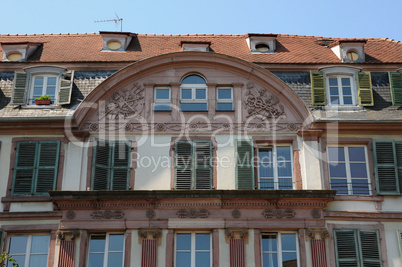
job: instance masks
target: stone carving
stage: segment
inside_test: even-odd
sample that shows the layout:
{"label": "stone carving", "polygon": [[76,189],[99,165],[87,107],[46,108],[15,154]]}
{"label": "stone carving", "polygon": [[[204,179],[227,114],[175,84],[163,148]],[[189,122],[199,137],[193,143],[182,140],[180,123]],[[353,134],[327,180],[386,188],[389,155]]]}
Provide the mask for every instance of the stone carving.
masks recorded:
{"label": "stone carving", "polygon": [[91,132],[98,132],[99,130],[99,124],[97,123],[92,123],[91,125],[90,123],[89,130]]}
{"label": "stone carving", "polygon": [[238,233],[240,238],[243,238],[248,235],[248,230],[246,229],[226,229],[225,232],[226,236],[230,237],[231,238],[235,238],[236,233]]}
{"label": "stone carving", "polygon": [[133,124],[131,123],[126,123],[124,126],[124,131],[127,132],[131,132],[133,129]]}
{"label": "stone carving", "polygon": [[143,238],[148,238],[149,235],[152,235],[153,238],[157,238],[161,237],[162,233],[162,230],[160,229],[139,229],[138,231],[138,235]]}
{"label": "stone carving", "polygon": [[74,230],[72,231],[61,231],[57,233],[57,237],[61,240],[64,240],[70,238],[68,239],[74,240],[75,238],[80,236],[80,232],[78,230]]}
{"label": "stone carving", "polygon": [[320,218],[321,216],[321,211],[318,209],[312,209],[311,212],[312,217],[316,219]]}
{"label": "stone carving", "polygon": [[179,218],[208,218],[210,214],[208,210],[204,209],[197,210],[193,209],[188,210],[184,209],[181,209],[176,213]]}
{"label": "stone carving", "polygon": [[268,95],[267,90],[263,88],[257,90],[253,83],[248,83],[247,88],[246,98],[244,101],[245,107],[248,113],[247,118],[251,117],[265,121],[269,118],[274,118],[276,119],[285,114],[283,105],[279,104],[279,98],[273,95]]}
{"label": "stone carving", "polygon": [[157,123],[155,126],[155,130],[159,132],[165,132],[167,128],[166,125],[167,124],[161,123]]}
{"label": "stone carving", "polygon": [[199,128],[199,125],[196,123],[191,123],[188,125],[188,129],[192,132],[197,132]]}
{"label": "stone carving", "polygon": [[106,117],[112,119],[126,119],[126,118],[139,116],[142,112],[145,106],[144,99],[144,87],[134,83],[131,89],[123,89],[119,91],[114,93],[108,105],[103,108],[105,109],[100,108],[99,111],[100,118]]}
{"label": "stone carving", "polygon": [[149,219],[153,219],[156,215],[155,211],[150,209],[146,211],[146,217]]}
{"label": "stone carving", "polygon": [[306,229],[305,231],[306,235],[310,237],[312,239],[324,239],[328,237],[329,235],[329,233],[327,229],[323,228],[318,228],[314,229]]}
{"label": "stone carving", "polygon": [[295,211],[292,209],[287,209],[283,210],[279,209],[265,209],[262,213],[263,216],[267,219],[273,219],[271,218],[281,219],[283,218],[290,219],[295,217]]}
{"label": "stone carving", "polygon": [[75,219],[76,217],[76,213],[74,211],[70,210],[66,212],[66,218],[70,220]]}
{"label": "stone carving", "polygon": [[232,211],[232,217],[237,219],[238,218],[242,217],[241,216],[241,212],[237,209],[236,209]]}
{"label": "stone carving", "polygon": [[286,129],[290,132],[292,132],[297,131],[298,127],[295,123],[289,123],[286,127]]}
{"label": "stone carving", "polygon": [[94,219],[121,219],[123,218],[125,214],[123,211],[119,210],[112,211],[110,210],[107,210],[103,211],[95,211],[90,214],[90,216]]}

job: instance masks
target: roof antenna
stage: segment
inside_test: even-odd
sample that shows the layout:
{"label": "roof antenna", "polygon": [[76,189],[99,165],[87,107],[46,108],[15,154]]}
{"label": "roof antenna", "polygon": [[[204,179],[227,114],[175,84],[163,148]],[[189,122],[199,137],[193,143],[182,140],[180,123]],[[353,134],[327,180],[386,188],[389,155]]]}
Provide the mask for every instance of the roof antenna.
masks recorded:
{"label": "roof antenna", "polygon": [[118,16],[116,12],[115,11],[116,19],[105,20],[101,20],[95,21],[97,20],[93,21],[96,23],[105,22],[112,22],[112,21],[116,23],[116,26],[119,22],[121,26],[121,31],[122,33],[123,19]]}

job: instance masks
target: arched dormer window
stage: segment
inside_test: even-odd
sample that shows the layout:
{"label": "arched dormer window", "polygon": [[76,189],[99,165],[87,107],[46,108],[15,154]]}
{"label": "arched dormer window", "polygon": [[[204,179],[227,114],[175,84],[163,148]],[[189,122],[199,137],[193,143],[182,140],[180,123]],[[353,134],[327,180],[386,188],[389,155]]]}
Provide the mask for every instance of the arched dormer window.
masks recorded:
{"label": "arched dormer window", "polygon": [[180,111],[208,111],[207,94],[207,86],[205,78],[199,75],[195,74],[191,74],[186,76],[182,79],[180,90]]}

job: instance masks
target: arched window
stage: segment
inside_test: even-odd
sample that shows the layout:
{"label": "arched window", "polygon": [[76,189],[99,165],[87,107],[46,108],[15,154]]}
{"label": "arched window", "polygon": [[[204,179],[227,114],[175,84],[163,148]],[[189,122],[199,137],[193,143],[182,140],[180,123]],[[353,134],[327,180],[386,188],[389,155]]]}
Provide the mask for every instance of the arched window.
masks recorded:
{"label": "arched window", "polygon": [[208,111],[207,94],[207,89],[206,80],[200,75],[193,74],[187,76],[183,79],[181,83],[180,96],[180,107],[181,111]]}

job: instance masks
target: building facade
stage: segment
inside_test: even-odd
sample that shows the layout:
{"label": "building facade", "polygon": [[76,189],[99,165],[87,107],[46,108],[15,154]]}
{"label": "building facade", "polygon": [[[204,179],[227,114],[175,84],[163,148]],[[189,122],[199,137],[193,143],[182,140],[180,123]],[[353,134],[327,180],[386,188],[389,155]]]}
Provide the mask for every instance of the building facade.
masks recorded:
{"label": "building facade", "polygon": [[0,248],[10,253],[21,266],[61,266],[65,267],[104,266],[171,266],[290,267],[357,266],[402,267],[402,95],[402,44],[390,39],[347,39],[271,34],[221,35],[148,35],[125,32],[101,32],[94,34],[0,35],[2,60],[0,64],[0,197]]}

